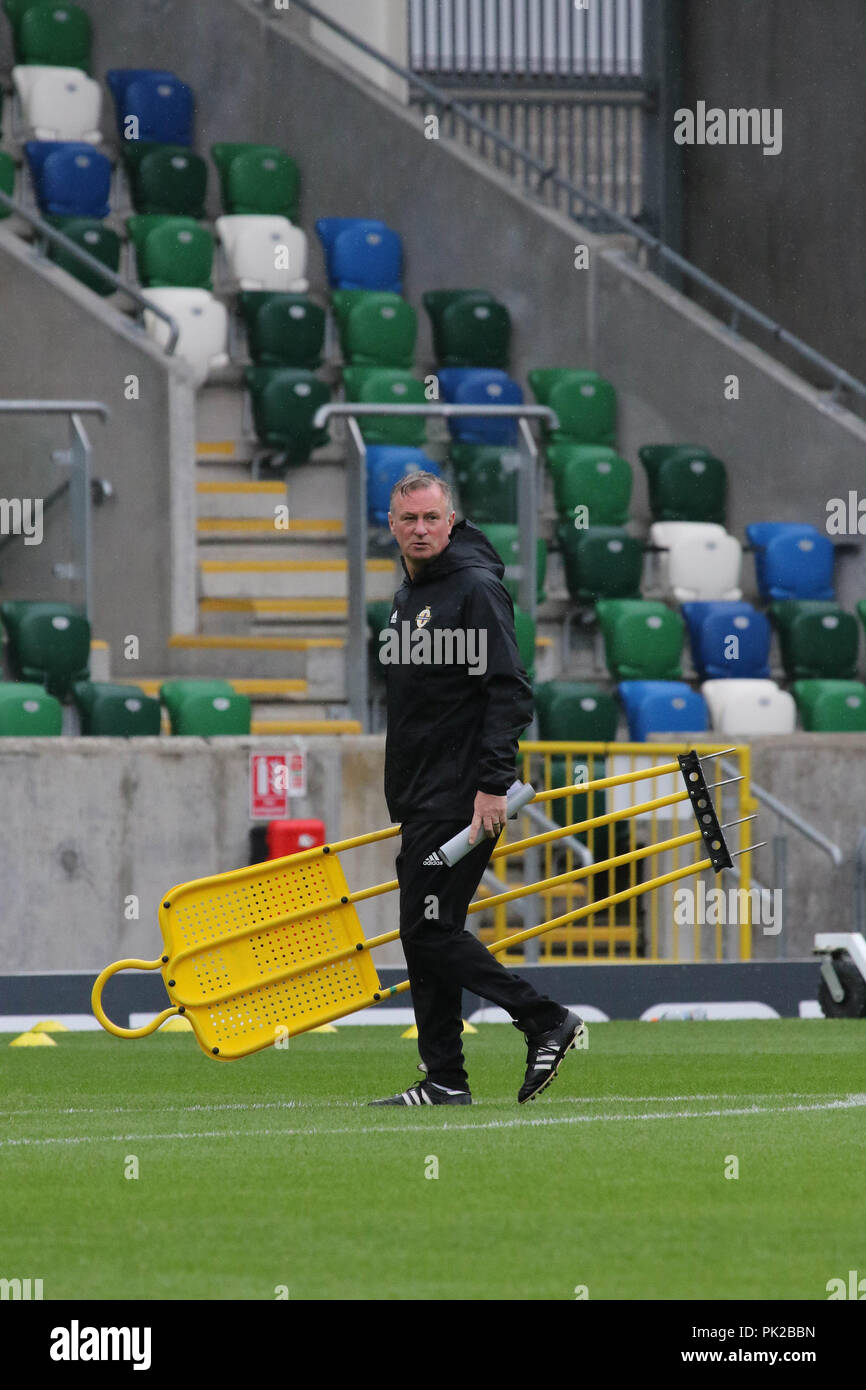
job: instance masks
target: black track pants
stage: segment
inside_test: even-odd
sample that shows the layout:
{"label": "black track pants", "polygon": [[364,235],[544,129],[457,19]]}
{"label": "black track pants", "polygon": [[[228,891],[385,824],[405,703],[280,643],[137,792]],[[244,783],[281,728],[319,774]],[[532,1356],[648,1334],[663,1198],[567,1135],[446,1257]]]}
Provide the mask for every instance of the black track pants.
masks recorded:
{"label": "black track pants", "polygon": [[461,1043],[462,1028],[461,1007],[464,988],[505,1009],[525,1032],[540,1032],[556,1026],[566,1014],[562,1006],[536,992],[531,985],[504,967],[465,927],[466,912],[497,842],[484,836],[456,866],[424,865],[422,861],[461,829],[466,821],[410,821],[402,826],[402,845],[395,861],[400,889],[400,935],[407,963],[418,1033],[419,1050],[430,1080],[460,1090],[468,1086]]}

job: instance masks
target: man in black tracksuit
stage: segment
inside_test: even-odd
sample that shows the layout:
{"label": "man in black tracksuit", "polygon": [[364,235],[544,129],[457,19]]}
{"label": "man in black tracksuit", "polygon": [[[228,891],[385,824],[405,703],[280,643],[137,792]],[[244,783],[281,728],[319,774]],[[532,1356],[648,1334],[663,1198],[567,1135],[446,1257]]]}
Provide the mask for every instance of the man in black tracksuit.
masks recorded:
{"label": "man in black tracksuit", "polygon": [[[392,494],[389,524],[399,544],[406,578],[396,594],[388,626],[380,634],[379,658],[387,682],[385,794],[391,819],[402,824],[402,844],[396,862],[400,892],[400,933],[409,973],[425,1080],[374,1105],[469,1104],[471,1100],[461,1044],[463,988],[504,1008],[528,1038],[527,1072],[517,1100],[528,1100],[551,1082],[565,1054],[583,1033],[583,1021],[502,966],[465,927],[466,913],[504,825],[507,790],[515,779],[518,739],[533,717],[533,696],[516,644],[512,601],[502,582],[504,564],[481,530],[466,520],[455,525],[450,492],[435,474],[415,473],[401,480]],[[471,821],[473,850],[449,869],[435,851]]]}

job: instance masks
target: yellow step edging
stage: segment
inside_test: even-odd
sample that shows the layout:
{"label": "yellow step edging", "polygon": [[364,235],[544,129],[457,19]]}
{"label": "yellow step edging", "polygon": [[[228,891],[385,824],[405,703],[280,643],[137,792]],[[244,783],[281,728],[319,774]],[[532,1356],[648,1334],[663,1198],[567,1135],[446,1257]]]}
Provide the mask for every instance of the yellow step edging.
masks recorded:
{"label": "yellow step edging", "polygon": [[255,615],[279,613],[290,615],[311,615],[328,613],[347,616],[347,600],[336,598],[309,598],[287,599],[263,598],[200,598],[199,603],[199,610],[204,613],[246,612]]}
{"label": "yellow step edging", "polygon": [[347,720],[253,720],[251,724],[251,733],[255,735],[279,735],[302,734],[310,735],[321,734],[359,734],[363,732],[359,721]]}
{"label": "yellow step edging", "polygon": [[314,648],[344,648],[345,642],[339,638],[313,638],[213,635],[199,635],[175,634],[169,638],[167,645],[171,648],[196,649],[260,650],[274,647],[275,649],[301,651]]}
{"label": "yellow step edging", "polygon": [[[301,561],[242,560],[244,561],[200,561],[200,568],[207,573],[228,572],[347,572],[349,563],[345,560]],[[393,572],[394,567],[393,562],[373,559],[366,562],[366,570],[379,573]]]}

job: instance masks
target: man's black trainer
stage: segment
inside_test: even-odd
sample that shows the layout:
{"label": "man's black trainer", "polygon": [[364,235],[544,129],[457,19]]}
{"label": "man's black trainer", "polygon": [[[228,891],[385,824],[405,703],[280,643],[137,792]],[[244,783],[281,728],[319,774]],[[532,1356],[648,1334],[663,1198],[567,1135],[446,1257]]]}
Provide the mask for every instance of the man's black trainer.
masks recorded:
{"label": "man's black trainer", "polygon": [[569,1011],[563,1021],[553,1029],[540,1033],[527,1035],[527,1066],[524,1081],[518,1094],[518,1103],[524,1103],[541,1093],[553,1080],[567,1051],[575,1047],[585,1031],[583,1020],[574,1012]]}
{"label": "man's black trainer", "polygon": [[444,1087],[425,1079],[411,1086],[402,1092],[390,1097],[369,1102],[370,1106],[387,1106],[464,1105],[471,1105],[471,1093],[467,1091],[457,1091]]}

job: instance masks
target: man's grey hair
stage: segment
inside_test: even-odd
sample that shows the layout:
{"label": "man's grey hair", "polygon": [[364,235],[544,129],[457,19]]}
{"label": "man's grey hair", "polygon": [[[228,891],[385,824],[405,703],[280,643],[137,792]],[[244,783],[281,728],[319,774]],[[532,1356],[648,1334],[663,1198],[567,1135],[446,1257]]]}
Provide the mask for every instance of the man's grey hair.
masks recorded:
{"label": "man's grey hair", "polygon": [[454,511],[454,503],[451,489],[445,479],[432,472],[419,470],[411,473],[398,480],[392,489],[389,501],[389,510],[393,511],[396,498],[406,498],[411,492],[432,486],[438,486],[442,492],[447,515]]}

